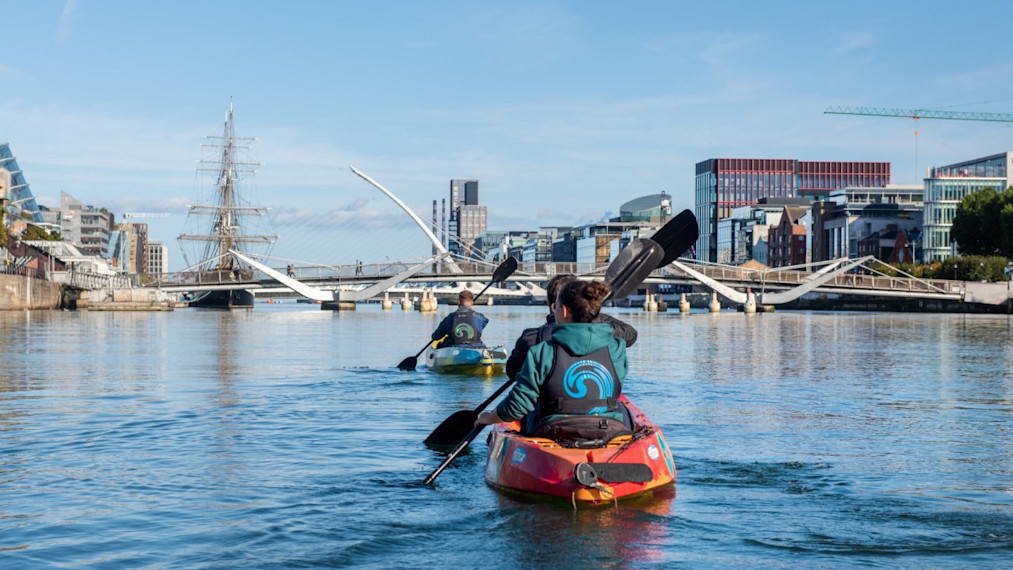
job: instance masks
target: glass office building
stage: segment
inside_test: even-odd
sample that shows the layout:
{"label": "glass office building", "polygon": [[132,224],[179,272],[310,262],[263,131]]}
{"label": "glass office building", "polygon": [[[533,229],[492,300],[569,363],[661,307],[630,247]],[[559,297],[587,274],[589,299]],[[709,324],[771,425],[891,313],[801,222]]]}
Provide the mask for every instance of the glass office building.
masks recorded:
{"label": "glass office building", "polygon": [[924,235],[923,252],[925,262],[942,261],[956,254],[955,245],[951,241],[950,232],[959,202],[970,193],[989,187],[1002,191],[1010,186],[1009,174],[1013,166],[1013,151],[930,169],[929,176],[925,181]]}
{"label": "glass office building", "polygon": [[850,186],[880,187],[890,183],[890,162],[858,162],[802,161],[794,159],[764,159],[714,158],[697,163],[695,183],[695,209],[700,228],[700,236],[697,243],[697,257],[714,263],[718,257],[717,230],[718,222],[729,217],[734,208],[757,204],[764,198],[808,198],[813,201],[825,199],[834,190]]}
{"label": "glass office building", "polygon": [[[12,153],[8,143],[0,143],[0,170],[7,172],[0,174],[4,177],[5,195],[0,195],[0,198],[5,199],[5,205],[9,216],[15,217],[20,213],[28,213],[33,223],[40,224],[44,222],[42,215],[23,173],[18,165],[16,158]],[[9,177],[9,186],[7,181]]]}

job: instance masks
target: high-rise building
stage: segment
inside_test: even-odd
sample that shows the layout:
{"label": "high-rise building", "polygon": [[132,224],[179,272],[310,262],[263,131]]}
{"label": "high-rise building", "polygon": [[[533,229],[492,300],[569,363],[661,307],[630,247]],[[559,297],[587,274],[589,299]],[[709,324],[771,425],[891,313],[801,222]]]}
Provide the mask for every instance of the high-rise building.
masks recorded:
{"label": "high-rise building", "polygon": [[934,261],[942,261],[956,253],[955,246],[951,241],[950,232],[959,202],[970,193],[990,187],[1002,192],[1011,185],[1010,173],[1013,169],[1013,151],[998,154],[940,167],[930,168],[929,176],[925,181],[924,229],[923,242],[923,261],[927,263]]}
{"label": "high-rise building", "polygon": [[756,204],[763,198],[786,198],[805,197],[815,201],[825,199],[832,190],[849,186],[878,187],[890,183],[890,162],[849,162],[801,161],[794,159],[765,159],[715,158],[696,163],[695,206],[700,232],[696,250],[698,258],[717,262],[717,222],[730,216],[733,208]]}
{"label": "high-rise building", "polygon": [[447,248],[452,254],[469,257],[479,254],[473,250],[474,242],[487,228],[487,207],[479,205],[479,180],[451,179],[450,185],[449,218],[447,228]]}

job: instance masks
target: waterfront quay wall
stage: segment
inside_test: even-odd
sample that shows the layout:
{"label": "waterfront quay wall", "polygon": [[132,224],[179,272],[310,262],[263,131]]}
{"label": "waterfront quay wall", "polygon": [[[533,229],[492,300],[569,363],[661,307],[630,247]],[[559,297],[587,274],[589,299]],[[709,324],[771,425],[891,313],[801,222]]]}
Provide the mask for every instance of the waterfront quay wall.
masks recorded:
{"label": "waterfront quay wall", "polygon": [[169,297],[165,292],[153,289],[135,288],[125,289],[121,288],[111,289],[106,288],[86,291],[82,291],[68,303],[69,307],[79,310],[102,311],[173,311],[176,305],[175,300]]}
{"label": "waterfront quay wall", "polygon": [[56,283],[49,281],[21,275],[7,274],[0,274],[0,310],[55,309],[61,308],[61,286]]}

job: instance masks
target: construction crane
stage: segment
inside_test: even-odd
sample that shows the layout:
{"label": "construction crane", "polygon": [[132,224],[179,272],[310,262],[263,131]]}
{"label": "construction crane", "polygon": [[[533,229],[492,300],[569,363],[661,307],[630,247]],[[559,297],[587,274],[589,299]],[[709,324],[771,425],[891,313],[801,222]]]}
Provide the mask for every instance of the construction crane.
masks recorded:
{"label": "construction crane", "polygon": [[[998,113],[917,109],[885,108],[834,106],[829,106],[823,114],[832,114],[909,118],[917,121],[921,119],[935,119],[998,122],[1013,122],[1013,113]],[[915,179],[918,180],[918,139],[919,131],[915,129]]]}
{"label": "construction crane", "polygon": [[920,109],[879,108],[863,107],[832,106],[825,109],[824,114],[835,114],[873,116],[911,118],[916,120],[923,119],[968,120],[975,121],[1013,122],[1013,113],[989,113],[958,111],[924,110]]}
{"label": "construction crane", "polygon": [[170,213],[162,212],[128,212],[123,214],[123,219],[134,218],[165,218],[170,216]]}

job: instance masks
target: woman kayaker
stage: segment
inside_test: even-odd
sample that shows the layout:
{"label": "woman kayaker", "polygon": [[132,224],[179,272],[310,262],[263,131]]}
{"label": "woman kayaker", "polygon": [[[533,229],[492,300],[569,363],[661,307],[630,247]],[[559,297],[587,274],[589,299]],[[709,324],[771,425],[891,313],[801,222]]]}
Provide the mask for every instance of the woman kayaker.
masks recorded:
{"label": "woman kayaker", "polygon": [[609,291],[608,285],[601,282],[576,280],[568,283],[559,291],[554,308],[555,325],[550,339],[531,348],[521,369],[516,376],[516,385],[494,411],[484,412],[476,419],[476,426],[518,420],[528,417],[521,431],[534,436],[551,438],[565,445],[585,447],[601,445],[616,436],[630,433],[618,401],[628,369],[625,340],[614,338],[611,325],[594,322]]}
{"label": "woman kayaker", "polygon": [[[546,323],[538,327],[525,329],[517,339],[505,365],[505,371],[510,380],[515,380],[517,373],[521,368],[531,347],[550,338],[552,330],[555,324],[554,307],[556,298],[560,289],[568,283],[578,279],[576,275],[570,274],[558,274],[549,279],[546,285],[547,304],[549,313],[546,318]],[[613,330],[613,336],[625,340],[627,348],[634,346],[638,333],[634,327],[618,319],[604,313],[600,313],[592,322],[603,322],[609,324]]]}

